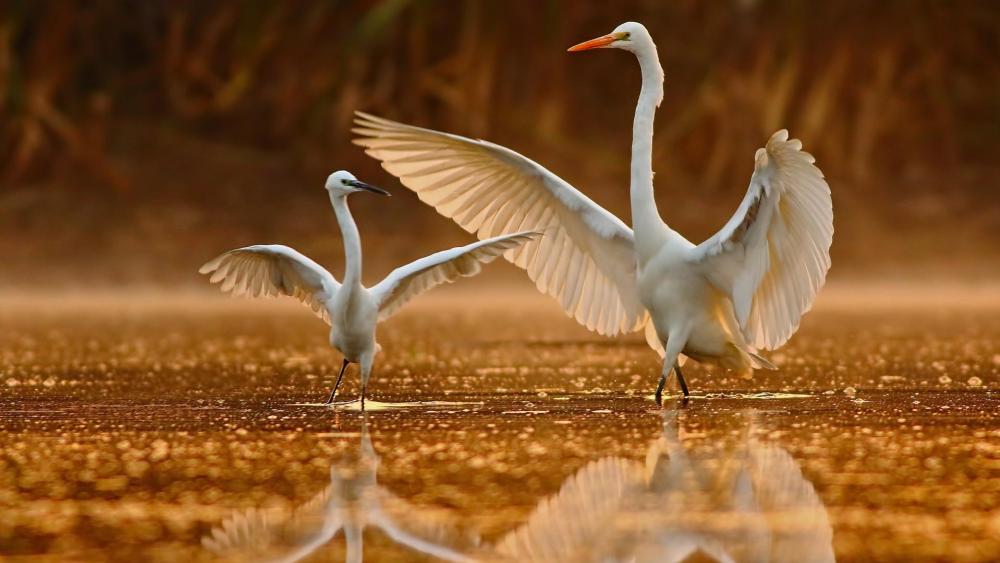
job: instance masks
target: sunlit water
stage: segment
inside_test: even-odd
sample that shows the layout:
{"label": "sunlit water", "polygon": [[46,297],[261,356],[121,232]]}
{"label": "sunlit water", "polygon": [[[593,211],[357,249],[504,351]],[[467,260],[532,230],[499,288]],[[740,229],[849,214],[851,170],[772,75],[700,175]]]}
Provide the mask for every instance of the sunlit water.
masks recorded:
{"label": "sunlit water", "polygon": [[363,554],[365,560],[609,561],[620,560],[995,560],[1000,550],[1000,316],[995,306],[944,309],[914,305],[898,309],[830,306],[811,313],[790,345],[769,357],[782,369],[745,380],[690,365],[684,370],[695,396],[685,404],[671,397],[661,409],[649,399],[659,369],[640,337],[612,340],[584,333],[547,301],[477,305],[430,299],[379,329],[382,346],[364,416],[357,401],[357,373],[350,367],[336,406],[323,405],[341,361],[326,345],[325,326],[300,308],[249,308],[245,302],[198,299],[156,301],[124,300],[98,305],[68,301],[40,307],[11,306],[0,309],[0,555],[40,560],[275,560],[338,561]]}

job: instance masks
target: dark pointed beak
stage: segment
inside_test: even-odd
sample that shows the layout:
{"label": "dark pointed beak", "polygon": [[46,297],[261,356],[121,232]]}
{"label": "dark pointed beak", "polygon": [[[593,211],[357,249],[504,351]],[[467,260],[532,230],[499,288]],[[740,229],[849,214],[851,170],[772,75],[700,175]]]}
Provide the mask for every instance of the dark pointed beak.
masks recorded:
{"label": "dark pointed beak", "polygon": [[346,183],[351,186],[360,189],[365,190],[370,192],[388,197],[391,197],[391,193],[387,191],[382,189],[357,180],[348,180]]}

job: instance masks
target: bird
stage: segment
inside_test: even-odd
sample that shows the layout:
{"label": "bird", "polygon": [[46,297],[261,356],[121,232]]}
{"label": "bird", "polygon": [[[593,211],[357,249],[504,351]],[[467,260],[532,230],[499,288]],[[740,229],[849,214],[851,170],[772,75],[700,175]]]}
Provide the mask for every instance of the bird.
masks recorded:
{"label": "bird", "polygon": [[332,542],[342,531],[344,539],[344,562],[360,562],[364,560],[364,530],[378,528],[396,544],[412,553],[429,556],[436,560],[462,562],[475,560],[479,536],[463,525],[464,521],[445,509],[411,503],[377,482],[381,460],[372,444],[366,411],[363,416],[358,447],[340,459],[330,460],[329,485],[307,501],[290,510],[255,508],[235,512],[202,537],[202,546],[229,560],[291,562],[303,560],[333,549]]}
{"label": "bird", "polygon": [[330,326],[329,343],[343,355],[343,362],[335,384],[325,404],[333,403],[345,371],[350,363],[359,363],[361,383],[360,403],[363,408],[375,356],[381,349],[375,338],[377,324],[388,319],[412,299],[438,285],[478,274],[483,265],[539,236],[538,232],[528,231],[501,235],[432,254],[395,269],[382,281],[368,289],[362,283],[362,257],[360,235],[347,203],[348,196],[362,191],[389,197],[389,192],[361,181],[348,171],[342,170],[329,174],[325,186],[341,231],[345,255],[345,269],[342,283],[320,265],[292,248],[278,244],[252,245],[228,251],[204,264],[198,271],[210,276],[210,283],[221,283],[221,291],[250,297],[291,296],[306,305]]}
{"label": "bird", "polygon": [[755,368],[777,369],[758,352],[780,348],[797,330],[802,316],[808,311],[826,280],[833,234],[833,213],[830,189],[815,161],[785,129],[775,132],[754,155],[754,167],[747,191],[737,210],[718,232],[696,245],[668,226],[658,212],[653,190],[652,147],[654,115],[663,97],[663,72],[653,40],[644,25],[627,21],[608,34],[573,46],[571,52],[608,48],[630,51],[638,60],[643,78],[633,121],[630,178],[631,228],[561,178],[529,158],[498,144],[399,123],[363,112],[356,112],[353,140],[426,203],[481,239],[514,229],[544,230],[547,236],[527,243],[507,258],[526,271],[538,290],[557,299],[564,311],[592,331],[609,336],[644,330],[647,343],[661,356],[663,363],[654,397],[659,404],[668,375],[673,372],[685,398],[691,395],[680,368],[685,358],[751,375]]}
{"label": "bird", "polygon": [[664,409],[662,434],[648,445],[644,462],[622,457],[603,457],[588,463],[564,480],[559,491],[538,503],[525,522],[496,541],[493,549],[503,560],[518,561],[718,561],[834,562],[833,533],[826,507],[794,457],[775,442],[757,440],[756,414],[753,410],[716,419],[724,428],[733,422],[732,443],[688,441],[681,436],[679,420],[686,410]]}

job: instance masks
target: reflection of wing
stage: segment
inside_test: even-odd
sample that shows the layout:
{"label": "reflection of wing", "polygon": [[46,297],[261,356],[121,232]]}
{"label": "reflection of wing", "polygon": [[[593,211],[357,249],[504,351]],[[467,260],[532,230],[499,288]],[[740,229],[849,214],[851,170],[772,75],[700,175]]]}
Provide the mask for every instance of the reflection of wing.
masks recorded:
{"label": "reflection of wing", "polygon": [[412,550],[450,561],[469,561],[460,549],[474,549],[478,544],[478,536],[468,535],[459,541],[457,519],[444,510],[417,506],[398,498],[377,483],[378,456],[373,445],[364,419],[357,455],[342,463],[332,465],[330,471],[331,484],[310,500],[291,511],[271,511],[249,510],[230,517],[203,539],[203,545],[217,554],[238,561],[262,560],[295,563],[327,545],[343,529],[347,561],[361,561],[363,554],[363,532],[366,527],[378,527],[396,542]]}
{"label": "reflection of wing", "polygon": [[835,560],[832,545],[832,530],[825,507],[812,485],[803,475],[798,463],[782,448],[772,445],[757,445],[750,449],[750,468],[758,505],[766,516],[771,533],[771,561],[782,561],[824,562]]}
{"label": "reflection of wing", "polygon": [[645,464],[619,458],[606,458],[590,463],[567,479],[557,494],[542,501],[523,525],[503,537],[494,547],[498,556],[514,561],[580,562],[585,561],[676,562],[697,558],[729,563],[737,561],[833,561],[832,534],[823,504],[790,455],[778,446],[756,444],[748,429],[738,447],[689,448],[679,434],[677,417],[667,412],[662,436],[649,445]]}
{"label": "reflection of wing", "polygon": [[596,559],[600,551],[594,549],[607,541],[614,541],[622,502],[643,486],[643,467],[639,463],[619,458],[604,458],[588,464],[567,480],[558,493],[539,504],[525,524],[503,537],[497,544],[497,551],[504,556],[521,561],[576,561]]}
{"label": "reflection of wing", "polygon": [[343,526],[341,511],[330,510],[329,503],[330,487],[291,512],[271,511],[253,509],[238,513],[227,519],[202,540],[204,546],[218,555],[240,561],[261,560],[294,562],[307,556],[332,539]]}
{"label": "reflection of wing", "polygon": [[490,262],[504,253],[538,237],[540,233],[523,232],[515,234],[500,236],[435,253],[395,269],[381,282],[371,288],[371,292],[378,304],[380,321],[385,320],[401,308],[407,301],[440,284],[454,282],[460,278],[476,275],[481,271],[482,265]]}
{"label": "reflection of wing", "polygon": [[465,553],[477,548],[478,537],[472,534],[461,536],[456,531],[459,527],[460,521],[447,510],[414,505],[394,495],[386,489],[379,487],[378,500],[369,519],[370,523],[378,527],[396,542],[419,552],[447,561],[471,561]]}
{"label": "reflection of wing", "polygon": [[622,221],[544,167],[511,150],[496,144],[407,125],[358,112],[355,143],[366,148],[366,153],[382,162],[383,167],[439,212],[483,239],[507,232],[528,230],[546,233],[506,257],[525,270],[540,291],[558,299],[564,311],[589,329],[608,336],[638,330],[646,320],[646,313],[638,298],[633,232]]}
{"label": "reflection of wing", "polygon": [[246,550],[257,553],[270,549],[276,534],[274,527],[274,514],[267,511],[252,508],[244,512],[238,512],[225,520],[202,539],[203,546],[218,554],[231,554]]}

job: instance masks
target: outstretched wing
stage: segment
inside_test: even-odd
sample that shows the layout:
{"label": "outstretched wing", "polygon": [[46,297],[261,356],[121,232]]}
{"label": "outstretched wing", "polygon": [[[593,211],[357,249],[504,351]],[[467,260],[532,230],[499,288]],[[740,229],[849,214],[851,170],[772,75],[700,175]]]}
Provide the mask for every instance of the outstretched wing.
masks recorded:
{"label": "outstretched wing", "polygon": [[287,295],[293,297],[308,306],[318,316],[329,324],[330,320],[325,303],[335,295],[340,286],[332,274],[310,259],[290,247],[279,245],[253,245],[229,251],[208,262],[198,270],[203,274],[211,274],[210,283],[222,283],[221,291],[252,297]]}
{"label": "outstretched wing", "polygon": [[774,349],[784,344],[797,329],[802,315],[808,311],[823,284],[831,263],[829,252],[833,235],[833,214],[830,190],[812,155],[801,150],[801,142],[795,139],[789,140],[787,130],[782,130],[772,135],[765,148],[759,149],[755,156],[755,168],[747,194],[735,214],[721,230],[693,250],[696,261],[701,263],[710,282],[732,298],[740,327],[748,343],[757,348]]}
{"label": "outstretched wing", "polygon": [[527,272],[539,290],[559,300],[563,310],[589,329],[608,336],[638,330],[647,318],[638,296],[633,233],[623,222],[545,168],[514,151],[492,143],[406,125],[358,112],[355,143],[366,148],[366,153],[382,162],[383,167],[439,212],[483,239],[505,232],[528,230],[546,233],[544,237],[531,241],[506,257]]}
{"label": "outstretched wing", "polygon": [[472,276],[479,273],[483,264],[489,263],[502,254],[539,237],[541,233],[529,232],[523,232],[514,234],[499,236],[460,247],[445,250],[417,260],[393,270],[389,275],[370,290],[379,307],[379,321],[387,319],[400,309],[406,302],[438,285],[455,281],[462,277]]}

